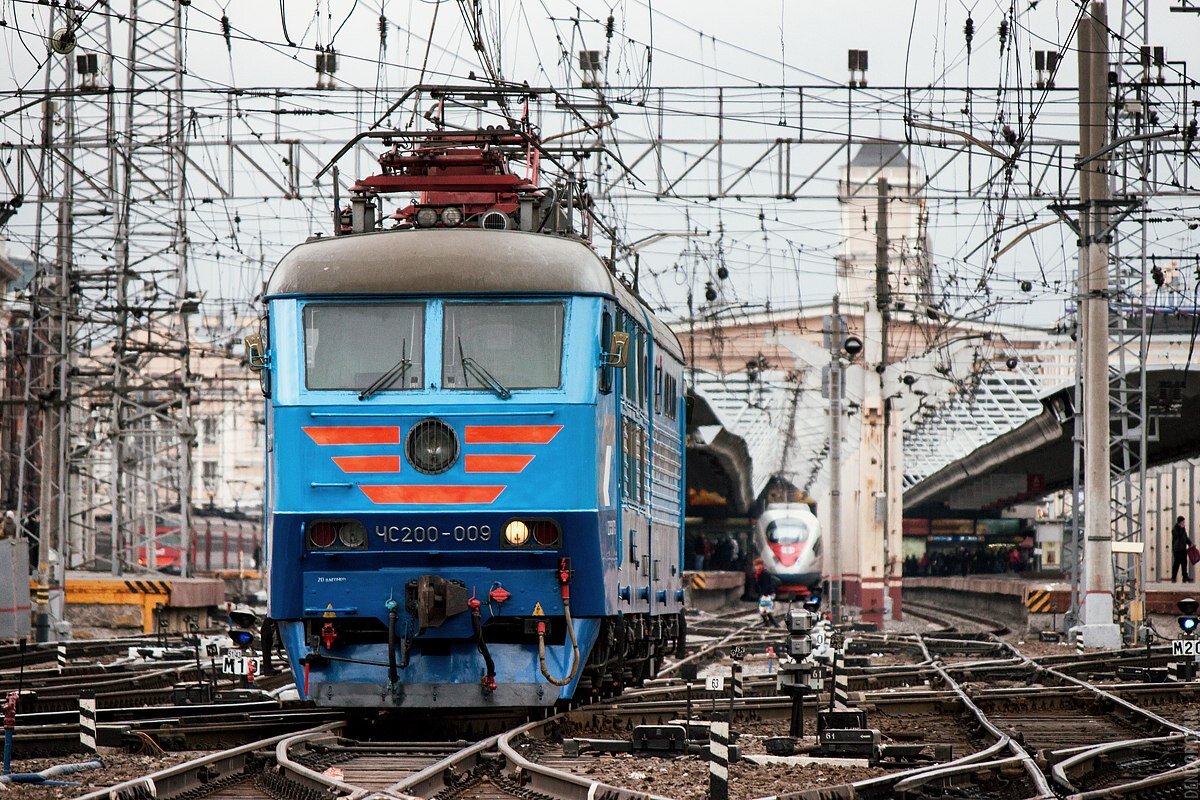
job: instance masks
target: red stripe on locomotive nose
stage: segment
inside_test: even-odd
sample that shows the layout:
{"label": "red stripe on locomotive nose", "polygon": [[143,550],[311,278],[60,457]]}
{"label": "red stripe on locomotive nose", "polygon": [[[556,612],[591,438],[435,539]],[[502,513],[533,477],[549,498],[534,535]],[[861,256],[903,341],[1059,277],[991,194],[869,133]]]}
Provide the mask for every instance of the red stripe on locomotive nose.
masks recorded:
{"label": "red stripe on locomotive nose", "polygon": [[324,426],[322,427],[303,427],[302,429],[317,445],[400,444],[400,428],[389,426]]}
{"label": "red stripe on locomotive nose", "polygon": [[545,444],[551,441],[562,429],[562,425],[519,425],[475,426],[467,425],[465,429],[465,441],[469,444],[507,444],[512,443]]}
{"label": "red stripe on locomotive nose", "polygon": [[336,456],[332,459],[343,472],[348,473],[396,473],[401,471],[400,456],[379,455],[381,456]]}
{"label": "red stripe on locomotive nose", "polygon": [[437,485],[431,486],[409,485],[361,485],[360,489],[374,504],[491,504],[503,491],[506,486],[487,486]]}
{"label": "red stripe on locomotive nose", "polygon": [[465,458],[465,472],[470,473],[521,473],[533,459],[534,455],[476,455],[468,454]]}

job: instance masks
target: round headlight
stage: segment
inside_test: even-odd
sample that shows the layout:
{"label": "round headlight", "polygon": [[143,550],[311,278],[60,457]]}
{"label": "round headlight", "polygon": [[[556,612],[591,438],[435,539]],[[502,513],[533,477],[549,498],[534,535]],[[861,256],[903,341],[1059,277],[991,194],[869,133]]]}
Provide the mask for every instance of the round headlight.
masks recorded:
{"label": "round headlight", "polygon": [[461,210],[457,207],[448,207],[442,210],[440,217],[443,224],[448,227],[453,227],[459,225],[462,221],[463,215]]}
{"label": "round headlight", "polygon": [[339,532],[339,538],[343,546],[350,548],[360,548],[364,546],[366,541],[366,535],[364,526],[360,522],[354,521],[350,521],[341,525]]}
{"label": "round headlight", "polygon": [[525,522],[518,520],[512,520],[506,526],[504,532],[505,539],[510,545],[519,546],[524,544],[528,539],[530,534],[529,529]]}
{"label": "round headlight", "polygon": [[419,227],[431,227],[435,225],[438,219],[438,214],[435,208],[423,207],[416,212],[416,222]]}
{"label": "round headlight", "polygon": [[337,529],[334,523],[327,521],[316,521],[308,525],[308,538],[313,547],[326,548],[331,546],[335,543],[337,534]]}
{"label": "round headlight", "polygon": [[455,463],[458,453],[458,441],[453,429],[445,423],[436,419],[427,419],[417,423],[410,431],[405,444],[407,457],[411,465],[421,473],[433,475],[445,472]]}

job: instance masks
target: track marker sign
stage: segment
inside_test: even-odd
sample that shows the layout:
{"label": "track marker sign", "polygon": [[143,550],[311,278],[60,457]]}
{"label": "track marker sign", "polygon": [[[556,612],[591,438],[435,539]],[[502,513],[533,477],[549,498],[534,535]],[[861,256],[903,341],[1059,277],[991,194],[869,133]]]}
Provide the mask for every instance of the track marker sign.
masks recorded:
{"label": "track marker sign", "polygon": [[725,684],[725,679],[723,675],[712,675],[705,678],[706,682],[705,686],[706,690],[720,692],[724,690]]}
{"label": "track marker sign", "polygon": [[1200,639],[1178,639],[1171,641],[1172,648],[1171,652],[1172,656],[1200,656]]}
{"label": "track marker sign", "polygon": [[259,657],[246,656],[244,652],[238,649],[227,649],[223,652],[221,669],[222,673],[243,676],[248,674],[250,664],[253,664],[255,675],[261,674],[261,661]]}

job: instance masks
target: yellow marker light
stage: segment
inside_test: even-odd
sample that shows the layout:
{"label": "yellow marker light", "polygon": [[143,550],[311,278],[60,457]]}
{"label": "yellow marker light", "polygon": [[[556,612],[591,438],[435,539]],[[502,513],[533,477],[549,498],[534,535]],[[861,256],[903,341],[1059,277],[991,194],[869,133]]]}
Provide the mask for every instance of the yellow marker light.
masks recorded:
{"label": "yellow marker light", "polygon": [[505,528],[504,533],[506,541],[511,545],[516,546],[521,546],[527,542],[530,534],[528,526],[523,522],[519,520],[513,520],[508,523]]}

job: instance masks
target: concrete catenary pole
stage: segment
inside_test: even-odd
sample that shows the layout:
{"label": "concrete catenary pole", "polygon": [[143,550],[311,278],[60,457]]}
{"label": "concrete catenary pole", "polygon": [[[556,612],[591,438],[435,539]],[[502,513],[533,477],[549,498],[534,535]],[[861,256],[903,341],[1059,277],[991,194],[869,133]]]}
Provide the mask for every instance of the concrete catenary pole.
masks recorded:
{"label": "concrete catenary pole", "polygon": [[842,350],[844,333],[841,328],[839,297],[835,293],[832,303],[830,346],[830,384],[829,388],[830,448],[829,534],[826,549],[829,559],[828,569],[829,579],[829,605],[832,619],[836,622],[840,620],[842,596],[839,550],[842,540],[842,474],[841,444],[842,400]]}
{"label": "concrete catenary pole", "polygon": [[1078,287],[1083,349],[1082,408],[1084,419],[1083,484],[1084,500],[1084,552],[1082,575],[1081,637],[1085,647],[1120,647],[1120,630],[1113,620],[1112,519],[1110,484],[1108,354],[1108,280],[1109,258],[1107,241],[1109,188],[1106,158],[1087,158],[1106,147],[1108,116],[1108,60],[1106,8],[1104,2],[1093,2],[1081,21],[1078,39],[1080,159],[1080,247]]}

